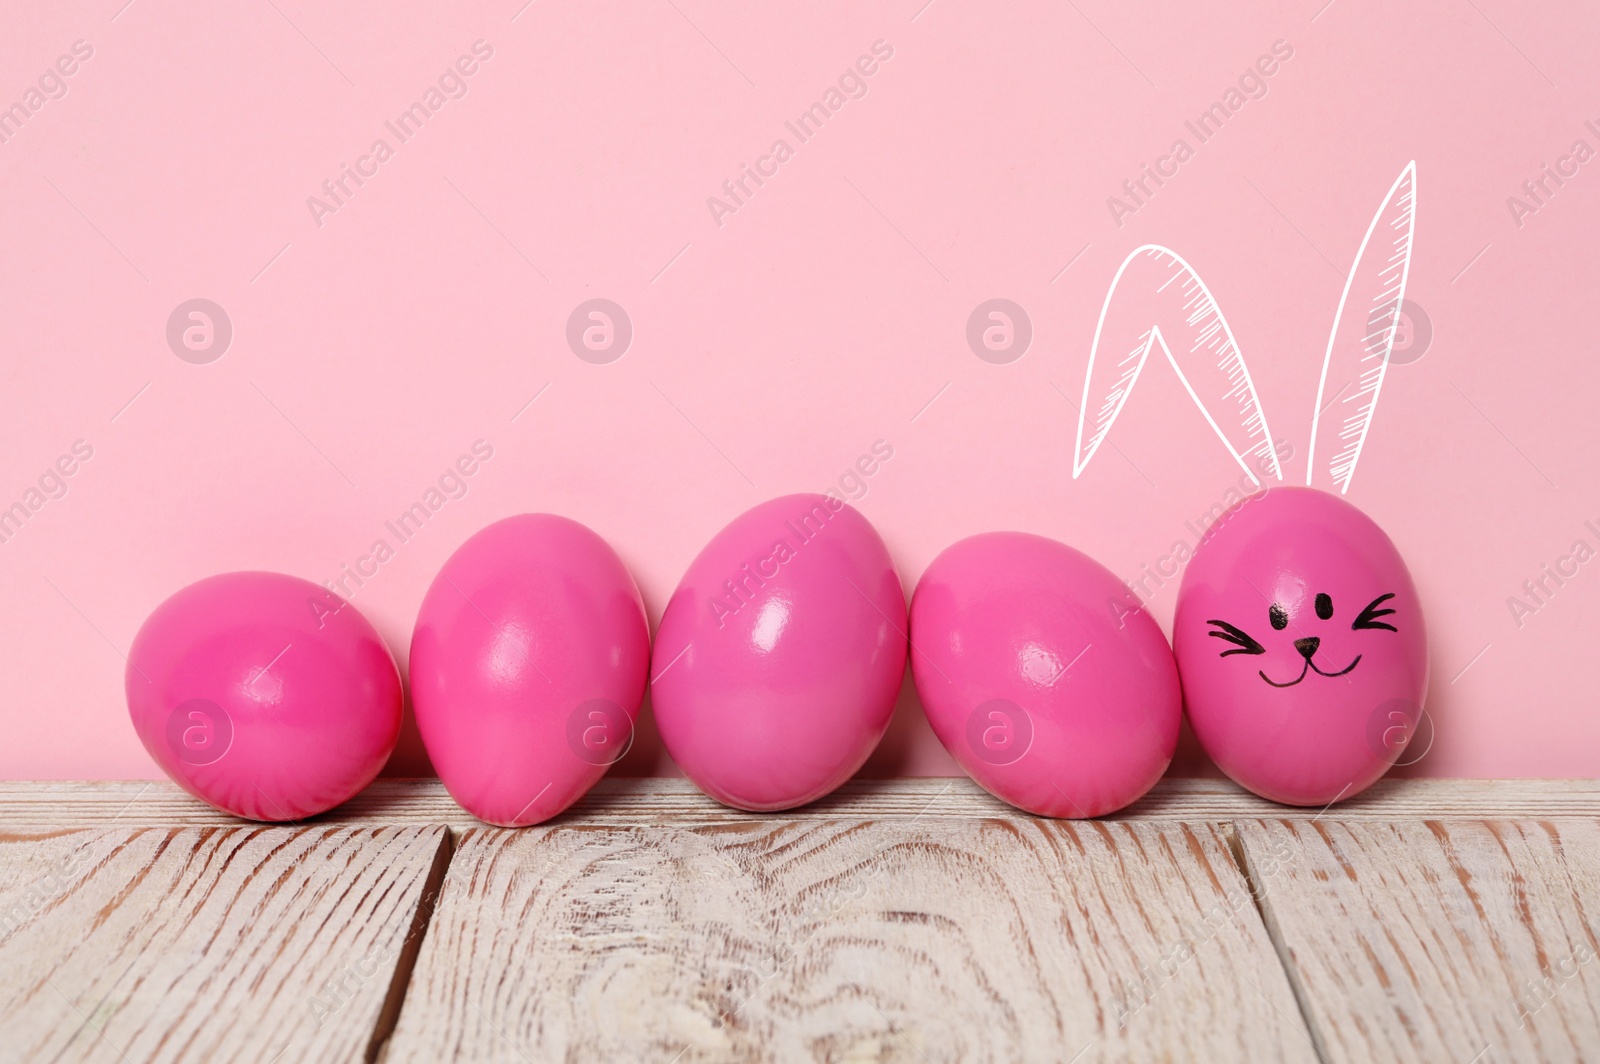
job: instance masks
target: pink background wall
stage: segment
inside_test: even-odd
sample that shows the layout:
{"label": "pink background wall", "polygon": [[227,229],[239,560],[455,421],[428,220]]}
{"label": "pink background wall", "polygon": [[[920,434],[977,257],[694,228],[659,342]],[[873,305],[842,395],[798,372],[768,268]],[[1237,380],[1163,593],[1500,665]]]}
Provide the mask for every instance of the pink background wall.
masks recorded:
{"label": "pink background wall", "polygon": [[[939,549],[975,531],[1016,527],[1067,540],[1131,580],[1168,553],[1240,477],[1170,373],[1149,372],[1085,477],[1070,478],[1076,402],[1099,308],[1114,268],[1139,243],[1166,243],[1194,263],[1230,318],[1294,477],[1302,476],[1310,409],[1341,278],[1381,197],[1407,159],[1418,160],[1420,204],[1410,295],[1434,336],[1394,366],[1351,494],[1398,542],[1431,609],[1434,746],[1410,772],[1452,776],[1591,776],[1600,770],[1600,561],[1567,561],[1577,540],[1600,549],[1592,297],[1600,286],[1600,160],[1560,163],[1579,140],[1600,151],[1600,10],[1571,2],[1562,12],[1497,0],[1175,3],[778,2],[508,0],[463,4],[107,1],[84,5],[6,5],[0,44],[0,104],[16,101],[0,150],[0,502],[41,504],[0,547],[0,776],[133,777],[156,775],[125,716],[121,657],[146,613],[176,587],[215,571],[259,567],[333,580],[385,537],[396,551],[352,596],[402,657],[423,591],[445,557],[477,527],[520,510],[564,512],[606,535],[637,574],[654,622],[693,553],[732,516],[771,495],[828,488],[880,439],[894,448],[857,503],[890,543],[908,591]],[[997,296],[1023,306],[1034,330],[1027,352],[1007,365],[980,360],[965,340],[972,309]],[[568,348],[568,315],[592,297],[625,307],[634,335],[620,360],[595,365]],[[870,773],[952,773],[909,692]],[[215,361],[185,362],[167,343],[168,316],[193,297],[224,307],[233,338]],[[408,543],[384,529],[480,439],[494,454]],[[892,54],[806,143],[785,128],[877,43]],[[1185,129],[1280,40],[1289,57],[1205,144]],[[1183,137],[1195,152],[1152,197],[1115,220],[1107,199]],[[792,155],[734,213],[707,204],[781,138]],[[481,40],[470,78],[445,78],[437,109],[405,143],[386,128]],[[673,773],[648,720],[622,772]],[[307,207],[344,164],[369,170],[334,212]],[[389,772],[428,771],[413,728]],[[1535,201],[1522,191],[1547,163],[1570,173]],[[1522,587],[1560,565],[1565,583],[1533,601]],[[1170,625],[1175,577],[1150,595],[1156,617]],[[362,162],[381,137],[392,157]]]}

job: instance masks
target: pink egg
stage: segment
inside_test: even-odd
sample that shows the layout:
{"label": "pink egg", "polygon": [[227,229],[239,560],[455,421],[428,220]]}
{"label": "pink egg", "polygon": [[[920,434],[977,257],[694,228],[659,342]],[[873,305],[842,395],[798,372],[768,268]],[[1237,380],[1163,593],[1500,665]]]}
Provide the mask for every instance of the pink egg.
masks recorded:
{"label": "pink egg", "polygon": [[413,638],[409,668],[414,710],[423,742],[443,783],[461,805],[479,819],[501,826],[533,825],[557,815],[584,794],[628,748],[643,696],[649,664],[649,633],[640,593],[623,562],[602,538],[578,522],[550,514],[525,514],[501,520],[473,535],[446,561],[422,602]]}
{"label": "pink egg", "polygon": [[668,604],[657,633],[652,682],[654,712],[666,748],[686,774],[705,792],[727,805],[749,810],[781,810],[805,804],[837,788],[859,768],[887,730],[903,677],[906,651],[906,612],[902,588],[884,543],[861,513],[834,497],[801,493],[767,501],[736,518],[698,554]]}
{"label": "pink egg", "polygon": [[1159,628],[1127,586],[1093,559],[1055,540],[1019,532],[995,532],[969,537],[944,550],[930,565],[917,585],[910,613],[913,676],[931,726],[948,751],[982,787],[1016,807],[1042,816],[1078,818],[1104,815],[1135,801],[1159,779],[1174,755],[1181,716],[1181,693],[1171,651]]}
{"label": "pink egg", "polygon": [[1201,745],[1227,775],[1258,795],[1290,805],[1325,805],[1361,792],[1401,757],[1420,723],[1428,673],[1427,643],[1420,602],[1407,569],[1393,543],[1371,519],[1341,498],[1310,488],[1278,487],[1251,496],[1222,515],[1206,534],[1183,575],[1173,636],[1190,720]]}
{"label": "pink egg", "polygon": [[206,578],[179,591],[157,607],[136,634],[124,681],[132,721],[147,751],[178,785],[219,809],[260,821],[287,821],[315,815],[348,800],[376,777],[397,742],[401,721],[401,685],[394,659],[376,631],[354,607],[323,587],[295,577],[269,572],[236,572]]}

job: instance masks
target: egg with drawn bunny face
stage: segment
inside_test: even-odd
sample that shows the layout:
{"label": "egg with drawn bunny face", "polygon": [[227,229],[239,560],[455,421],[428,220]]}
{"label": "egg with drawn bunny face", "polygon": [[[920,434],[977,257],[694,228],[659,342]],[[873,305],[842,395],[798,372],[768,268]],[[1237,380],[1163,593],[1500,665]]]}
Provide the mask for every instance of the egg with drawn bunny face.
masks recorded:
{"label": "egg with drawn bunny face", "polygon": [[1251,496],[1224,513],[1207,532],[1186,569],[1179,592],[1173,639],[1189,720],[1204,750],[1229,777],[1261,797],[1296,806],[1324,806],[1361,792],[1398,761],[1419,727],[1428,677],[1427,639],[1420,602],[1407,568],[1389,537],[1363,512],[1337,496],[1313,488],[1275,487]]}

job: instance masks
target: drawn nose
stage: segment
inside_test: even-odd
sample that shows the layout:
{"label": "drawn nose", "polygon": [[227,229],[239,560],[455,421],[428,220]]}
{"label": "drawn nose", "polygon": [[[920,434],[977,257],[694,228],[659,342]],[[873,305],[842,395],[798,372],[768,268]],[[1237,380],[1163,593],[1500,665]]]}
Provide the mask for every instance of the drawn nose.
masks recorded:
{"label": "drawn nose", "polygon": [[1295,648],[1301,655],[1309,661],[1315,654],[1320,644],[1320,637],[1306,637],[1294,641]]}

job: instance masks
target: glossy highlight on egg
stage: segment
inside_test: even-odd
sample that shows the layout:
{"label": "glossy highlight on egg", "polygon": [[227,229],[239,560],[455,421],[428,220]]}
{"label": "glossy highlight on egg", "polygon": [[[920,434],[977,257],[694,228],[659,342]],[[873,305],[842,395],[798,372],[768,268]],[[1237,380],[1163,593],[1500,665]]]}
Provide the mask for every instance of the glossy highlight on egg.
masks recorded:
{"label": "glossy highlight on egg", "polygon": [[353,797],[377,776],[398,741],[402,710],[400,678],[392,655],[372,625],[348,601],[309,581],[273,572],[234,572],[209,577],[181,589],[159,605],[142,625],[129,652],[124,681],[129,711],[141,742],[163,771],[189,793],[228,813],[260,821],[291,821],[321,813]]}
{"label": "glossy highlight on egg", "polygon": [[866,518],[834,495],[798,494],[770,500],[733,519],[694,559],[665,609],[653,650],[652,695],[655,716],[665,747],[687,776],[711,797],[736,808],[761,811],[787,809],[810,802],[838,787],[861,766],[886,731],[903,678],[906,655],[906,608],[901,584],[885,545]]}
{"label": "glossy highlight on egg", "polygon": [[963,539],[938,555],[919,580],[910,611],[913,674],[931,726],[948,751],[983,788],[1024,811],[1059,819],[1102,816],[1137,800],[1160,778],[1174,755],[1181,715],[1178,675],[1165,637],[1134,594],[1108,570],[1077,550],[1048,538],[1020,532],[992,532]]}
{"label": "glossy highlight on egg", "polygon": [[412,640],[409,670],[415,715],[425,747],[443,783],[457,801],[479,819],[501,826],[523,826],[549,820],[580,798],[629,747],[644,693],[649,659],[648,628],[640,593],[624,563],[601,537],[577,521],[551,514],[522,514],[493,523],[467,540],[444,564],[423,601]]}

